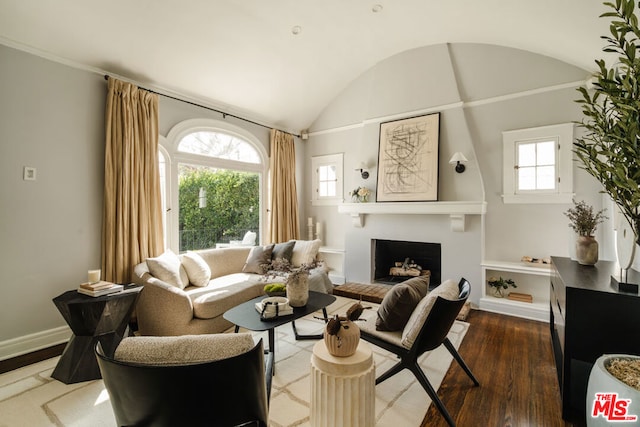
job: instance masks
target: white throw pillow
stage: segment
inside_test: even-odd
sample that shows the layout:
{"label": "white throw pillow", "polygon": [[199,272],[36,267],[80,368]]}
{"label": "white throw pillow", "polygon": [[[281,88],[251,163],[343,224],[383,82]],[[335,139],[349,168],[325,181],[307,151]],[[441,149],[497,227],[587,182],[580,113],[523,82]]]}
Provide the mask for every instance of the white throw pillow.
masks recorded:
{"label": "white throw pillow", "polygon": [[457,283],[450,279],[442,283],[437,287],[426,295],[418,304],[412,313],[402,333],[402,339],[401,343],[403,347],[410,349],[414,343],[438,296],[448,300],[454,300],[458,299],[459,293],[459,288]]}
{"label": "white throw pillow", "polygon": [[211,270],[209,266],[203,258],[195,252],[190,251],[182,255],[182,263],[187,273],[190,283],[195,286],[203,287],[208,285],[211,278]]}
{"label": "white throw pillow", "polygon": [[298,267],[304,264],[311,264],[315,260],[319,250],[321,244],[321,240],[317,239],[312,241],[306,240],[295,240],[295,244],[293,248],[293,251],[291,259],[291,263],[294,267]]}
{"label": "white throw pillow", "polygon": [[188,284],[188,277],[184,269],[181,264],[180,258],[168,248],[163,254],[157,257],[147,259],[146,263],[152,276],[172,285],[184,289]]}

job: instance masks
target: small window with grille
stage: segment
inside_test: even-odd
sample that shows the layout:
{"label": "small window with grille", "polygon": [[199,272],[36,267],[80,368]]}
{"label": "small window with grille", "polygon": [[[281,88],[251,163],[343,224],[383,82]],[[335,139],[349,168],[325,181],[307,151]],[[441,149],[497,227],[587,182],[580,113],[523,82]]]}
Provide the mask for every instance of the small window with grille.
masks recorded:
{"label": "small window with grille", "polygon": [[312,193],[312,205],[337,205],[343,201],[343,153],[329,155],[319,156],[312,157],[312,167],[314,174]]}
{"label": "small window with grille", "polygon": [[573,197],[573,176],[572,165],[573,153],[571,149],[573,141],[573,123],[563,124],[503,132],[503,203],[570,203]]}

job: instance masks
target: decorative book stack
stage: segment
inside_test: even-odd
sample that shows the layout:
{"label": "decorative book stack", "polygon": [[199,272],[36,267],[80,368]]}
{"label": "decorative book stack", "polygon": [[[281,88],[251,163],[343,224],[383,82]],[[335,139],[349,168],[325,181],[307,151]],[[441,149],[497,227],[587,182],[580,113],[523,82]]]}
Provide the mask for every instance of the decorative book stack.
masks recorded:
{"label": "decorative book stack", "polygon": [[78,292],[89,296],[96,297],[122,291],[125,288],[121,285],[115,284],[110,282],[102,281],[92,282],[83,283],[78,287]]}
{"label": "decorative book stack", "polygon": [[523,302],[532,303],[533,301],[532,295],[521,293],[512,292],[508,294],[507,298],[511,300]]}

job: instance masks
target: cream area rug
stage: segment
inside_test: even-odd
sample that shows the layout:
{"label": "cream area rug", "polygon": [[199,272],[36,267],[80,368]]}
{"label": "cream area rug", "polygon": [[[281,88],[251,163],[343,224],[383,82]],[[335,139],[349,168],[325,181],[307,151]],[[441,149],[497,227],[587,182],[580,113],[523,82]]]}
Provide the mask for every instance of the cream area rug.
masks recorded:
{"label": "cream area rug", "polygon": [[[66,385],[50,377],[59,358],[56,357],[0,375],[0,427],[79,426],[95,427],[116,425],[108,394],[101,380]],[[309,426],[310,384],[310,361],[313,347],[317,341],[295,341],[291,326],[287,324],[276,328],[276,365],[270,400],[270,427]],[[407,369],[375,387],[376,426],[408,427],[420,426],[431,401],[413,375]],[[445,348],[441,347],[422,356],[421,365],[433,386],[437,390],[453,359]],[[395,363],[396,356],[372,345],[377,376]],[[320,333],[325,324],[317,318],[320,312],[313,316],[308,316],[295,322],[299,333]],[[466,322],[456,321],[448,335],[455,348],[459,347],[469,326]],[[354,301],[343,297],[337,297],[337,301],[328,307],[328,312],[343,314]],[[267,333],[254,333],[254,340],[262,338],[265,346],[267,342]],[[364,302],[365,306],[377,308],[376,304]]]}

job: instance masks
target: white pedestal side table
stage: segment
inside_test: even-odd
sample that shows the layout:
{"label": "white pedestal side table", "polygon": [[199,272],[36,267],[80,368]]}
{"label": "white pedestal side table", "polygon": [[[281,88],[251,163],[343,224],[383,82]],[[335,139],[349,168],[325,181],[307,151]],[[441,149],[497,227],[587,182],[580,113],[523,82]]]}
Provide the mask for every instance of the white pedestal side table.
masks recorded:
{"label": "white pedestal side table", "polygon": [[313,427],[366,427],[375,425],[375,370],[372,351],[370,346],[361,340],[354,355],[347,357],[337,357],[330,355],[323,340],[315,343],[311,360],[311,403],[310,422]]}

